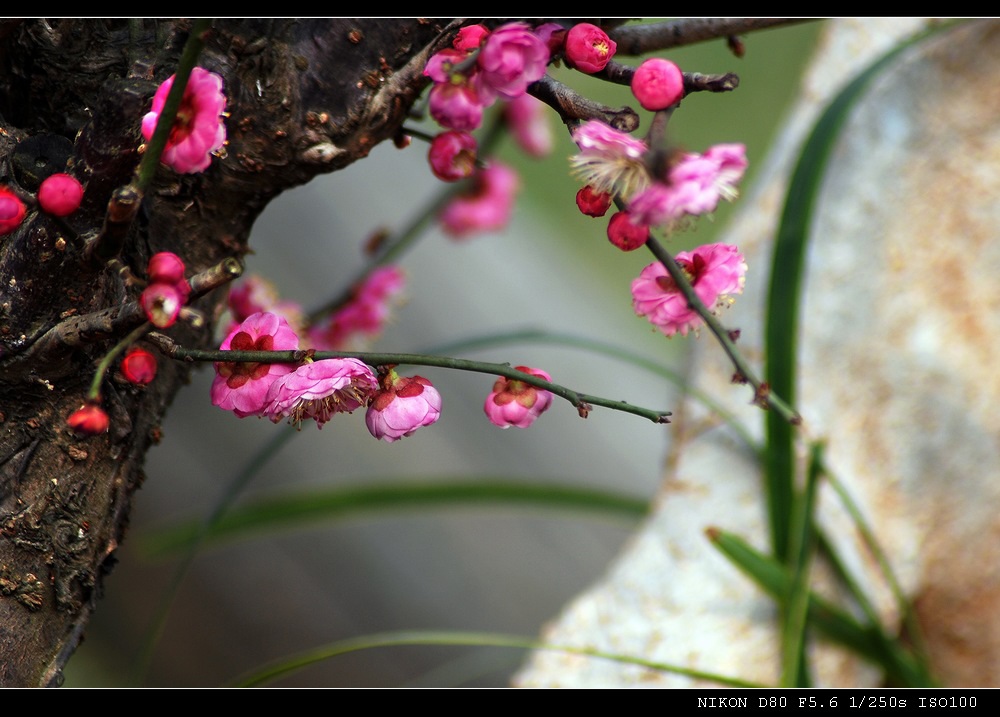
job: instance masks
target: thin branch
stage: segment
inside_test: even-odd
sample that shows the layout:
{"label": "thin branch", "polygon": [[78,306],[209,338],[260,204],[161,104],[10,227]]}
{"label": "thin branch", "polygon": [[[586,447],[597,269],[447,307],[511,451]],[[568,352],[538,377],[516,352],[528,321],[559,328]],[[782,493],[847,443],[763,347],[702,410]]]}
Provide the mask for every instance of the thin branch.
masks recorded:
{"label": "thin branch", "polygon": [[[132,300],[106,309],[64,319],[47,331],[11,362],[10,366],[4,368],[3,377],[9,381],[20,371],[31,371],[33,366],[67,355],[72,350],[124,334],[135,329],[147,320],[138,300]],[[227,258],[218,264],[190,277],[191,293],[188,300],[193,300],[234,279],[242,274],[242,267],[237,259]]]}
{"label": "thin branch", "polygon": [[440,356],[400,353],[316,351],[310,350],[268,351],[200,350],[184,348],[165,335],[153,333],[146,338],[168,357],[182,361],[276,363],[299,363],[308,357],[317,360],[337,358],[355,358],[371,366],[419,365],[489,374],[520,381],[550,392],[570,402],[578,411],[581,417],[585,418],[594,405],[601,406],[643,417],[655,423],[669,423],[670,411],[657,411],[636,406],[626,402],[613,400],[578,392],[535,375],[520,371],[507,364],[483,362]]}
{"label": "thin branch", "polygon": [[617,44],[617,53],[621,55],[640,55],[651,52],[689,45],[710,40],[733,37],[744,33],[784,26],[815,20],[820,18],[684,18],[665,22],[640,25],[628,25],[613,29],[608,34]]}
{"label": "thin branch", "polygon": [[546,75],[541,79],[529,86],[529,93],[549,105],[559,114],[564,123],[569,124],[582,120],[598,119],[623,132],[633,132],[639,125],[639,115],[628,106],[616,109],[601,104],[580,95],[564,84]]}

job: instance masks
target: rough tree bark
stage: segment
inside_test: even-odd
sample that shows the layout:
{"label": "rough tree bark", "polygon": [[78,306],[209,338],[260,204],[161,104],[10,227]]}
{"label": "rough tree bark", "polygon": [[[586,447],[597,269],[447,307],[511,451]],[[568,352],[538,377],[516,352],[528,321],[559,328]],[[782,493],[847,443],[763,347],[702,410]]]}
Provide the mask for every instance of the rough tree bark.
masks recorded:
{"label": "rough tree bark", "polygon": [[[0,22],[0,182],[31,194],[45,175],[68,168],[87,186],[82,208],[64,222],[33,210],[16,231],[0,239],[0,686],[58,685],[63,667],[79,642],[126,530],[132,494],[142,481],[142,460],[172,399],[187,378],[189,367],[162,360],[158,380],[142,388],[108,376],[102,390],[112,426],[107,434],[83,439],[72,434],[65,418],[83,403],[98,360],[125,334],[144,320],[135,303],[139,291],[115,267],[85,259],[84,242],[101,230],[111,191],[128,183],[140,158],[140,121],[158,84],[172,74],[191,25],[183,20],[24,19]],[[140,277],[151,253],[170,250],[184,258],[191,274],[246,254],[250,227],[268,202],[284,190],[364,158],[376,144],[394,136],[426,82],[421,72],[448,22],[440,19],[356,20],[231,19],[214,22],[198,64],[224,76],[229,111],[227,156],[202,174],[181,176],[163,170],[144,200],[118,259]],[[199,328],[179,324],[168,330],[186,345],[208,347],[223,292],[211,291],[194,304],[209,319]]]}

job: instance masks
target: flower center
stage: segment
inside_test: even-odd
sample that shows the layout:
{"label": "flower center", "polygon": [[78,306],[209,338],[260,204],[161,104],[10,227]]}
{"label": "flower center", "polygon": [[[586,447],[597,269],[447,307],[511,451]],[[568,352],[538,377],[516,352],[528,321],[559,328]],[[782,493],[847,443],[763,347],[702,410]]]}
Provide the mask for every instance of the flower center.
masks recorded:
{"label": "flower center", "polygon": [[[218,367],[219,374],[226,378],[227,386],[232,389],[239,388],[249,381],[261,379],[269,373],[271,364],[256,362],[219,362]],[[268,334],[258,337],[255,341],[250,334],[244,331],[240,331],[232,339],[230,343],[230,350],[245,351],[270,351],[273,347],[274,337]]]}

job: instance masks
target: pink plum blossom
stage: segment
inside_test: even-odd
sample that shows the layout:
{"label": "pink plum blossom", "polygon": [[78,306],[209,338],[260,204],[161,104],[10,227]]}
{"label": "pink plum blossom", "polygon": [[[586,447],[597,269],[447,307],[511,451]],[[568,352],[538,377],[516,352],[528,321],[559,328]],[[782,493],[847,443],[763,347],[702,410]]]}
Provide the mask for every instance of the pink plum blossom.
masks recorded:
{"label": "pink plum blossom", "polygon": [[650,225],[672,228],[686,216],[709,213],[715,210],[720,199],[733,200],[738,194],[736,187],[747,166],[744,146],[739,144],[716,145],[702,155],[691,153],[684,154],[670,169],[665,182],[656,182],[634,197],[629,203],[629,209],[635,220]]}
{"label": "pink plum blossom", "polygon": [[506,226],[512,212],[516,193],[519,187],[519,179],[517,173],[511,168],[496,161],[489,167],[480,170],[473,176],[473,186],[470,193],[457,196],[448,203],[439,215],[444,231],[455,238],[464,238],[480,231],[499,230]]}
{"label": "pink plum blossom", "polygon": [[666,109],[680,101],[684,94],[684,85],[683,74],[676,64],[663,58],[651,58],[644,61],[636,70],[631,81],[631,87],[633,94],[644,109],[654,111]]}
{"label": "pink plum blossom", "polygon": [[514,139],[520,148],[533,157],[539,158],[544,157],[552,151],[554,140],[547,105],[527,93],[506,103],[504,107],[504,117]]}
{"label": "pink plum blossom", "polygon": [[[735,246],[717,243],[699,247],[690,252],[679,252],[675,258],[687,277],[695,293],[705,306],[713,311],[730,303],[728,296],[742,292],[747,266],[743,256]],[[643,269],[638,278],[633,281],[631,287],[634,309],[637,315],[644,316],[667,337],[678,333],[685,335],[692,329],[697,329],[702,323],[701,317],[692,309],[662,263],[654,262]]]}
{"label": "pink plum blossom", "polygon": [[616,52],[617,45],[607,34],[603,29],[590,23],[578,23],[569,30],[565,38],[565,55],[568,66],[588,74],[592,74],[603,70]]}
{"label": "pink plum blossom", "polygon": [[[161,161],[178,173],[197,173],[209,168],[212,153],[220,149],[226,140],[226,131],[222,116],[225,110],[226,98],[222,91],[223,80],[219,75],[196,66],[191,72],[185,91],[165,148],[161,156]],[[160,85],[153,99],[152,110],[143,118],[141,127],[144,138],[148,141],[152,138],[159,117],[173,82],[173,75]]]}
{"label": "pink plum blossom", "polygon": [[452,182],[471,176],[475,169],[476,156],[478,147],[474,136],[469,133],[452,130],[437,134],[430,143],[428,155],[429,164],[434,175],[443,181]]}
{"label": "pink plum blossom", "polygon": [[368,365],[355,358],[335,358],[306,363],[292,371],[277,377],[269,387],[264,403],[263,413],[276,423],[286,418],[292,424],[300,427],[302,421],[311,418],[315,420],[320,428],[336,413],[349,413],[366,404],[378,386],[376,376]]}
{"label": "pink plum blossom", "polygon": [[[527,429],[551,404],[554,396],[551,392],[536,387],[521,380],[499,377],[495,383],[492,391],[485,401],[484,410],[489,420],[495,425],[504,429],[514,426]],[[515,366],[516,370],[536,376],[550,382],[551,376],[543,370],[524,366]]]}
{"label": "pink plum blossom", "polygon": [[445,83],[465,85],[468,81],[468,74],[455,70],[469,55],[468,51],[457,49],[447,48],[433,54],[428,60],[423,72],[425,76],[430,77],[436,84]]}
{"label": "pink plum blossom", "polygon": [[617,130],[598,120],[590,120],[576,128],[572,133],[573,139],[581,151],[570,159],[573,174],[586,184],[590,185],[595,192],[621,196],[627,199],[648,186],[652,182],[643,159],[648,148],[645,142]]}
{"label": "pink plum blossom", "polygon": [[366,415],[366,424],[370,432],[375,438],[391,442],[412,435],[418,428],[435,423],[440,416],[442,401],[439,393],[428,380],[420,376],[400,377],[392,368],[382,379],[382,388],[374,395],[369,404]]}
{"label": "pink plum blossom", "polygon": [[323,350],[339,350],[362,346],[381,332],[389,318],[393,305],[399,303],[405,287],[406,278],[402,269],[394,264],[375,268],[353,291],[350,300],[334,312],[328,320],[311,328],[308,334],[313,347]]}
{"label": "pink plum blossom", "polygon": [[509,100],[514,99],[525,93],[528,85],[544,76],[550,55],[547,45],[537,36],[526,23],[516,22],[501,26],[488,35],[479,51],[477,62],[480,71],[476,77],[481,96],[491,101],[497,97]]}
{"label": "pink plum blossom", "polygon": [[[262,415],[269,388],[276,379],[293,371],[295,366],[281,363],[215,362],[216,375],[211,388],[212,403],[224,410],[231,410],[241,418],[252,415]],[[298,337],[284,318],[269,312],[259,312],[250,316],[230,331],[220,346],[220,350],[267,351],[298,350]]]}

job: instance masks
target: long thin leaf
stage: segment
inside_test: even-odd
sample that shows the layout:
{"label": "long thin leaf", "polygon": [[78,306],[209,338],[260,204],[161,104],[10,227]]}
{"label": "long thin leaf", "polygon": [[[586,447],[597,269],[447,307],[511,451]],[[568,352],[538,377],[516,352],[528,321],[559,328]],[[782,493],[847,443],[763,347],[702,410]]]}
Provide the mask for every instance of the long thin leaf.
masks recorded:
{"label": "long thin leaf", "polygon": [[806,634],[810,587],[810,570],[815,549],[816,536],[814,522],[817,488],[822,469],[822,444],[814,443],[811,449],[809,467],[802,497],[796,501],[796,507],[791,538],[791,588],[784,604],[782,627],[782,652],[783,658],[782,687],[810,687],[806,651]]}
{"label": "long thin leaf", "polygon": [[207,526],[197,521],[190,521],[142,536],[139,540],[140,551],[149,557],[160,557],[189,548],[196,540],[208,544],[259,534],[265,530],[288,526],[301,527],[309,523],[373,514],[383,515],[387,510],[409,510],[460,505],[514,505],[565,511],[586,512],[632,521],[638,520],[648,512],[648,501],[614,492],[499,478],[485,480],[441,481],[430,483],[402,482],[301,493],[294,495],[284,494],[231,509]]}
{"label": "long thin leaf", "polygon": [[[904,51],[938,30],[939,26],[928,30],[898,45],[870,65],[837,94],[820,116],[804,145],[790,180],[774,248],[766,317],[765,341],[767,361],[765,377],[772,390],[794,406],[796,402],[796,356],[804,261],[811,223],[828,161],[848,114],[870,81]],[[793,499],[794,469],[793,426],[773,412],[766,412],[766,449],[765,458],[769,515],[773,552],[783,562],[787,561],[789,548],[789,518]]]}
{"label": "long thin leaf", "polygon": [[[810,591],[807,609],[807,623],[831,640],[847,647],[860,656],[882,667],[893,681],[907,687],[934,687],[918,662],[895,641],[885,635],[878,625],[863,625],[849,614]],[[728,559],[775,599],[781,600],[790,592],[792,578],[790,573],[782,564],[758,551],[736,535],[713,528],[708,531],[708,538]]]}
{"label": "long thin leaf", "polygon": [[470,646],[490,646],[531,650],[549,650],[609,660],[625,664],[636,665],[658,671],[682,675],[731,687],[755,688],[764,686],[735,678],[636,657],[606,652],[592,648],[550,644],[528,637],[489,633],[438,631],[401,631],[367,635],[334,643],[282,659],[235,680],[231,686],[238,687],[250,687],[261,686],[300,669],[334,657],[356,651],[382,647],[411,645]]}

